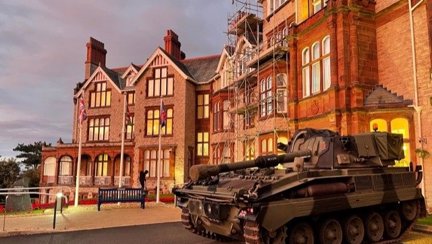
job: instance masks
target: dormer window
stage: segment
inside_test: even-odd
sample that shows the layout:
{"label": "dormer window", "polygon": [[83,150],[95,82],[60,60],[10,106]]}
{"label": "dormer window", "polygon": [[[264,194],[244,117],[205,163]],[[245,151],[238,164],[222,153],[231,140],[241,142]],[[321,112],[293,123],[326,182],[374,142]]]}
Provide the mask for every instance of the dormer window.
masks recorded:
{"label": "dormer window", "polygon": [[94,90],[90,92],[90,108],[105,107],[110,107],[111,103],[111,90],[107,88],[107,83],[105,82],[97,82],[99,83],[95,83],[95,88]]}

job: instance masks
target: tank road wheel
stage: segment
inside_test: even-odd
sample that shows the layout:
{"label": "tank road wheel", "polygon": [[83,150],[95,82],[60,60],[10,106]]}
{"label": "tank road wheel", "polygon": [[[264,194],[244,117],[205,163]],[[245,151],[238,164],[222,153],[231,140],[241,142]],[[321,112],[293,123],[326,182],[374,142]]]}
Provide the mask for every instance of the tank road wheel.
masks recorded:
{"label": "tank road wheel", "polygon": [[343,234],[342,232],[342,228],[338,220],[333,218],[330,218],[325,220],[323,224],[320,226],[319,235],[320,243],[327,244],[338,244],[342,243]]}
{"label": "tank road wheel", "polygon": [[417,218],[418,209],[418,205],[417,201],[407,201],[402,203],[401,211],[402,215],[406,220],[411,221],[415,220],[416,216]]}
{"label": "tank road wheel", "polygon": [[289,233],[288,242],[290,244],[313,244],[314,242],[314,232],[312,226],[306,222],[299,222],[291,226]]}
{"label": "tank road wheel", "polygon": [[344,232],[345,241],[350,244],[361,244],[364,238],[365,232],[364,225],[362,220],[359,216],[355,215],[351,215],[350,217],[345,220],[343,228]]}
{"label": "tank road wheel", "polygon": [[384,232],[384,224],[382,216],[376,212],[372,212],[367,215],[367,216],[364,222],[365,222],[365,232],[368,239],[373,242],[377,242],[381,240],[383,236]]}
{"label": "tank road wheel", "polygon": [[392,239],[398,238],[400,234],[402,229],[402,223],[401,218],[398,212],[394,210],[391,210],[385,214],[384,219],[385,231],[386,235]]}

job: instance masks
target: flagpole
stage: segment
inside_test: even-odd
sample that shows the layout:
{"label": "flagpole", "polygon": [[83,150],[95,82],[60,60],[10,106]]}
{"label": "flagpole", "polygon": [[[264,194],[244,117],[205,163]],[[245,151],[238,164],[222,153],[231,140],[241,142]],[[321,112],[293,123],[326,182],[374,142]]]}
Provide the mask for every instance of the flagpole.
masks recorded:
{"label": "flagpole", "polygon": [[123,165],[124,163],[124,151],[125,133],[125,128],[126,110],[127,102],[126,98],[126,94],[125,93],[124,100],[123,116],[122,123],[121,142],[121,146],[120,165],[120,169],[119,182],[118,187],[121,188],[122,186]]}
{"label": "flagpole", "polygon": [[[160,178],[161,168],[160,170],[161,162],[161,144],[162,124],[161,120],[159,120],[159,135],[158,150],[158,154],[157,173],[157,179],[156,198],[156,203],[159,203],[160,195]],[[161,117],[162,109],[162,97],[160,100],[160,104],[159,117]]]}
{"label": "flagpole", "polygon": [[77,207],[78,205],[79,184],[80,180],[80,175],[81,157],[82,139],[82,123],[83,122],[79,121],[79,139],[78,156],[77,171],[76,184],[75,191],[74,206]]}

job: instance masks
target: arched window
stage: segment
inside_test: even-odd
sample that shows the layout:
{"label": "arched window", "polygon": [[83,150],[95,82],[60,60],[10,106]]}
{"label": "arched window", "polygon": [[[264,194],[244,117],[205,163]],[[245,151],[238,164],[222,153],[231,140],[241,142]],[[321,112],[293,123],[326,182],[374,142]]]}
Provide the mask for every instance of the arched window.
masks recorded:
{"label": "arched window", "polygon": [[284,73],[280,73],[276,75],[276,84],[277,88],[276,93],[276,97],[277,113],[286,113],[287,111],[287,105],[288,101],[287,92],[287,75]]}
{"label": "arched window", "polygon": [[329,36],[325,36],[322,42],[322,48],[323,76],[323,90],[327,90],[330,87],[331,83],[331,75],[330,70],[331,72],[330,61],[330,38]]}
{"label": "arched window", "polygon": [[310,69],[309,65],[310,61],[310,57],[309,48],[305,48],[302,52],[302,75],[303,93],[303,97],[307,97],[310,96]]}
{"label": "arched window", "polygon": [[312,46],[312,93],[314,94],[320,92],[321,88],[320,84],[321,84],[320,60],[319,60],[321,55],[320,50],[320,42],[315,42]]}
{"label": "arched window", "polygon": [[59,175],[62,176],[72,176],[72,158],[69,156],[64,156],[60,158],[60,168]]}
{"label": "arched window", "polygon": [[266,79],[261,80],[260,85],[260,113],[261,117],[263,117],[269,115],[273,112],[272,92],[272,77],[270,76]]}

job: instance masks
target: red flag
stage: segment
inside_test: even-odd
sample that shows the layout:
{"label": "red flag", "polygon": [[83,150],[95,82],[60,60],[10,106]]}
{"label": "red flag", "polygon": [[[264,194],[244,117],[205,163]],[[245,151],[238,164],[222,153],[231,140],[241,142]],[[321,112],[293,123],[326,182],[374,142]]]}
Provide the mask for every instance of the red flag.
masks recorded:
{"label": "red flag", "polygon": [[125,121],[126,125],[132,125],[132,115],[129,110],[127,105],[126,104],[126,108]]}
{"label": "red flag", "polygon": [[81,123],[85,120],[87,119],[87,115],[86,111],[83,97],[82,96],[79,100],[79,122]]}
{"label": "red flag", "polygon": [[160,113],[160,125],[161,127],[165,127],[166,126],[167,118],[167,114],[165,109],[164,106],[163,102],[161,100]]}

